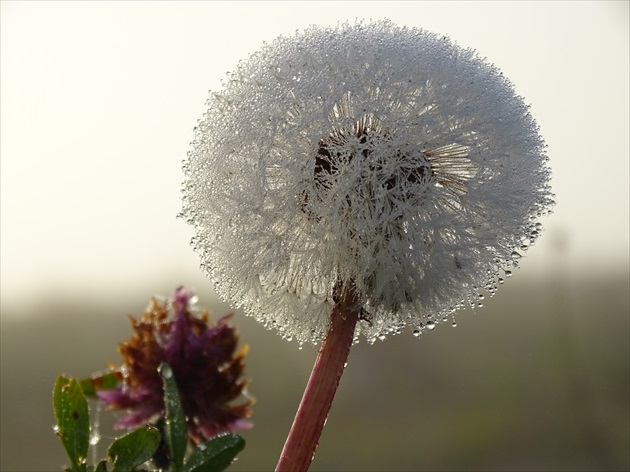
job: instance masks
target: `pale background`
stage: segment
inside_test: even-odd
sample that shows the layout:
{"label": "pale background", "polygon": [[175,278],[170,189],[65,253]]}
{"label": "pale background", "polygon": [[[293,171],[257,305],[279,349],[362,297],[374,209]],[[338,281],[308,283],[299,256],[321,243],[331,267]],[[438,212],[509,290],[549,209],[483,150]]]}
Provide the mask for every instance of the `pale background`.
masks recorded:
{"label": "pale background", "polygon": [[[32,451],[41,445],[53,451],[38,457],[61,464],[63,455],[50,430],[49,392],[55,375],[64,371],[80,377],[118,360],[114,344],[129,334],[125,314],[139,313],[152,293],[170,293],[179,283],[196,288],[205,304],[227,310],[213,300],[211,285],[197,269],[199,260],[188,244],[193,231],[175,216],[180,208],[181,167],[210,89],[218,89],[226,73],[264,42],[313,24],[332,25],[344,20],[389,18],[400,25],[418,26],[452,38],[462,46],[474,48],[502,70],[529,104],[547,142],[558,206],[543,222],[547,231],[524,260],[519,271],[479,315],[461,314],[457,330],[442,328],[421,341],[392,339],[373,347],[359,346],[353,358],[382,359],[380,351],[397,363],[405,352],[399,375],[354,387],[350,378],[346,392],[352,405],[358,397],[373,395],[372,404],[401,404],[400,396],[382,391],[384,383],[426,375],[426,366],[408,363],[446,345],[457,345],[466,357],[490,326],[498,331],[505,350],[521,342],[522,324],[528,327],[562,312],[560,326],[569,326],[578,309],[585,310],[575,345],[595,334],[604,346],[618,346],[601,362],[591,359],[592,369],[615,384],[601,388],[621,399],[628,391],[629,123],[628,2],[29,2],[1,1],[1,236],[2,380],[2,470],[48,470]],[[386,460],[369,459],[373,466],[404,470],[451,468],[596,468],[602,464],[627,469],[627,397],[582,423],[584,444],[593,444],[593,454],[583,458],[584,446],[577,438],[543,460],[536,460],[537,445],[512,457],[498,457],[490,440],[486,448],[465,441],[461,447],[450,433],[413,421],[419,432],[454,442],[418,438],[428,449],[415,454],[411,445],[402,456],[396,445],[382,446]],[[265,444],[265,458],[239,460],[242,470],[272,468],[316,351],[298,348],[239,316],[244,340],[260,353],[247,372],[255,379],[252,389],[257,397],[257,429],[251,432],[251,448],[276,426],[277,413],[265,415],[264,394],[254,391],[273,381],[290,385],[276,442]],[[320,467],[361,470],[366,447],[356,446],[356,453],[334,452],[333,442],[325,446],[327,428],[318,457]],[[592,351],[565,356],[594,397],[601,382],[582,371],[580,359],[601,354],[599,344]],[[415,429],[384,417],[380,432],[406,435]],[[460,463],[432,457],[428,450],[464,451]],[[357,434],[347,423],[369,430],[360,412],[337,428],[347,428],[346,438]],[[427,393],[419,390],[408,409],[424,414]],[[610,418],[618,418],[606,441],[591,422],[610,425]],[[494,310],[515,311],[516,299],[525,317],[494,316]],[[542,339],[550,332],[543,326],[531,339]],[[444,395],[434,393],[430,410]],[[548,366],[549,358],[541,353],[540,363]],[[453,414],[448,399],[442,409]],[[77,362],[88,355],[90,366]],[[37,404],[42,415],[30,415]],[[524,360],[533,354],[524,347]],[[13,420],[8,412],[22,412]],[[434,420],[449,425],[444,417]]]}

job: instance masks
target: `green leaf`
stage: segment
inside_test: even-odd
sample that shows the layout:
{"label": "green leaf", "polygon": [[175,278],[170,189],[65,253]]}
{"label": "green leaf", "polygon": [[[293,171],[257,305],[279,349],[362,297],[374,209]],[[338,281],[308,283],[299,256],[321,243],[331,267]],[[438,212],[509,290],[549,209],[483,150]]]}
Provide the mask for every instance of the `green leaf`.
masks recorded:
{"label": "green leaf", "polygon": [[108,457],[110,461],[114,462],[113,472],[127,472],[144,463],[150,459],[160,443],[160,434],[158,430],[150,426],[145,426],[129,433],[121,437],[112,443],[108,451]]}
{"label": "green leaf", "polygon": [[161,373],[164,385],[165,421],[165,437],[169,449],[172,462],[173,472],[181,472],[187,445],[187,424],[181,404],[177,387],[171,368],[168,364],[162,363],[159,368]]}
{"label": "green leaf", "polygon": [[71,463],[71,471],[87,471],[86,460],[89,444],[89,414],[87,401],[78,381],[61,375],[56,381],[53,391],[53,403],[57,424],[56,432],[63,444]]}
{"label": "green leaf", "polygon": [[95,467],[93,466],[88,466],[88,472],[107,472],[107,461],[105,460],[101,460]]}
{"label": "green leaf", "polygon": [[213,438],[197,447],[190,457],[186,464],[185,472],[220,472],[224,470],[231,464],[238,453],[244,449],[245,445],[244,439],[236,434],[232,433],[228,433]]}
{"label": "green leaf", "polygon": [[121,379],[120,373],[109,371],[101,372],[94,373],[91,377],[82,379],[79,381],[84,394],[88,397],[93,398],[97,398],[96,392],[100,390],[111,390],[116,389]]}

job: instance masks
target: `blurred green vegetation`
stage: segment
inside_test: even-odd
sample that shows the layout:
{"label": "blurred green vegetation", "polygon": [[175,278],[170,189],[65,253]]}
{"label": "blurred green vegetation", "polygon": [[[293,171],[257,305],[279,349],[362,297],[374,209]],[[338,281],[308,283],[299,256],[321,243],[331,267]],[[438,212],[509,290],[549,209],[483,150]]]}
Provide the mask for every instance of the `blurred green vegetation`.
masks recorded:
{"label": "blurred green vegetation", "polygon": [[[363,342],[354,347],[313,465],[312,471],[529,470],[629,470],[629,285],[628,272],[602,277],[562,279],[551,276],[533,280],[517,276],[473,314],[468,310],[456,314],[457,329],[445,323],[417,339],[407,333],[370,346]],[[126,314],[140,315],[152,294],[140,293],[132,300],[111,298],[40,299],[35,305],[3,307],[1,330],[1,471],[58,471],[66,461],[62,446],[52,431],[54,420],[51,394],[55,378],[62,373],[80,378],[107,366],[107,362],[118,363],[117,343],[131,335]],[[239,314],[233,319],[240,329],[242,343],[250,346],[245,375],[252,379],[250,390],[257,400],[254,410],[255,429],[242,433],[248,444],[230,471],[273,470],[316,355],[316,348],[287,342],[251,319]],[[112,436],[110,413],[100,412],[101,457]],[[201,305],[212,307],[214,320],[230,310],[201,292]]]}

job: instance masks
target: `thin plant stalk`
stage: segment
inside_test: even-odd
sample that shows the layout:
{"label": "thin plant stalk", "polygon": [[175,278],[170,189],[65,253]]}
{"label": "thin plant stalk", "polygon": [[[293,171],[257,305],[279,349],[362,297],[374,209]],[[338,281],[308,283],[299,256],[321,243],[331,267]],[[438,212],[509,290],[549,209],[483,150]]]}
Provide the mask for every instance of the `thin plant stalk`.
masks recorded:
{"label": "thin plant stalk", "polygon": [[352,345],[355,327],[359,317],[360,307],[353,289],[340,283],[337,290],[338,296],[332,313],[327,335],[319,352],[310,377],[276,468],[276,472],[304,472],[308,470],[314,456],[325,423],[327,418]]}

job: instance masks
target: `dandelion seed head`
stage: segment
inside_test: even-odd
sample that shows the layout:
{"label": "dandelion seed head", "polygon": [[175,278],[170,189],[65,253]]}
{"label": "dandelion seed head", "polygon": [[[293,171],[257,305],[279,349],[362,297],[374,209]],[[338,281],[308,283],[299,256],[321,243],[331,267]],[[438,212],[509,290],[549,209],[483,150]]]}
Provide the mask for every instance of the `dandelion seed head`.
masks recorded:
{"label": "dandelion seed head", "polygon": [[290,339],[317,342],[324,338],[333,304],[333,291],[339,281],[353,282],[364,312],[356,332],[369,340],[436,323],[466,303],[477,303],[480,290],[495,287],[500,274],[518,264],[512,253],[523,253],[540,232],[537,220],[553,206],[544,142],[526,104],[499,70],[470,50],[459,47],[449,40],[417,28],[401,28],[388,21],[311,28],[290,37],[280,37],[240,63],[223,84],[223,90],[211,94],[184,167],[183,216],[196,229],[192,244],[201,257],[203,269],[215,283],[216,293]]}

